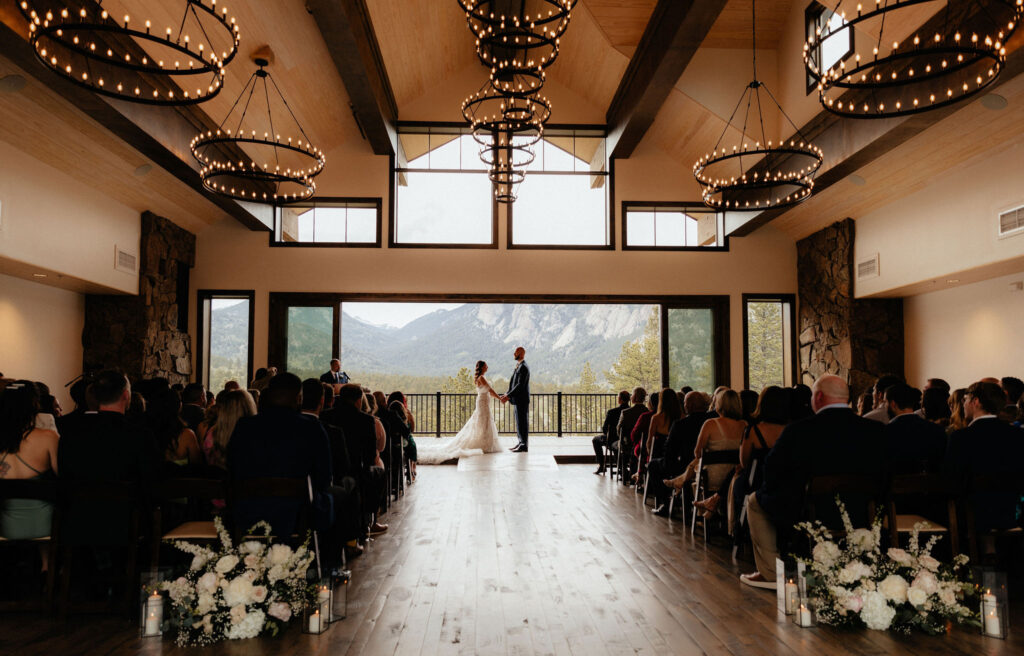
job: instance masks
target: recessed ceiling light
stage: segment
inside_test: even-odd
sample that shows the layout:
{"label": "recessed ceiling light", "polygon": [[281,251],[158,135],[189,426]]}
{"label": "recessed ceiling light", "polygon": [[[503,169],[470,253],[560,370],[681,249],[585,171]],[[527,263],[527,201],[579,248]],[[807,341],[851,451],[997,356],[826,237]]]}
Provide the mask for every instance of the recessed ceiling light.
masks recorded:
{"label": "recessed ceiling light", "polygon": [[957,279],[953,278],[954,279],[947,279],[946,282],[950,284],[959,283],[961,279]]}
{"label": "recessed ceiling light", "polygon": [[35,273],[34,272],[33,277],[40,278],[46,278],[47,276],[47,274],[39,273]]}
{"label": "recessed ceiling light", "polygon": [[1004,109],[1008,106],[1008,101],[1005,97],[995,93],[989,93],[981,98],[981,104],[986,108],[990,110],[997,111]]}
{"label": "recessed ceiling light", "polygon": [[152,169],[152,165],[148,164],[139,165],[134,171],[134,176],[141,177],[147,175]]}
{"label": "recessed ceiling light", "polygon": [[22,75],[12,74],[0,78],[0,93],[8,93],[20,91],[25,86],[26,82],[25,78]]}
{"label": "recessed ceiling light", "polygon": [[856,174],[852,174],[848,176],[848,180],[853,184],[857,186],[866,186],[866,180],[862,177]]}

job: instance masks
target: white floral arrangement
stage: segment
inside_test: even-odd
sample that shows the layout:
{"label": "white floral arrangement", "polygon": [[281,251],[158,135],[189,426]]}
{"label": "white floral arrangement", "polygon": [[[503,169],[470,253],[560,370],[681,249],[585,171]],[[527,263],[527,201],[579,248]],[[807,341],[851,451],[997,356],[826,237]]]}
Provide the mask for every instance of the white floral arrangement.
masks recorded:
{"label": "white floral arrangement", "polygon": [[882,518],[876,518],[871,529],[854,528],[844,504],[836,497],[846,533],[843,539],[834,541],[831,533],[819,522],[806,522],[796,525],[813,540],[812,559],[802,559],[808,566],[808,596],[816,599],[818,622],[835,626],[865,627],[875,630],[890,630],[908,633],[915,628],[931,634],[943,633],[949,621],[980,626],[979,613],[964,603],[977,589],[967,578],[967,557],[961,554],[956,556],[951,564],[944,564],[930,555],[941,535],[933,535],[922,548],[919,541],[919,531],[928,525],[920,523],[915,525],[907,549],[889,548],[883,552],[881,541]]}
{"label": "white floral arrangement", "polygon": [[[258,540],[245,541],[235,547],[219,516],[214,519],[220,541],[220,550],[176,540],[171,544],[194,557],[185,575],[161,585],[169,594],[176,618],[178,631],[176,642],[179,646],[203,646],[221,641],[251,638],[265,633],[274,635],[316,597],[316,586],[307,580],[307,572],[314,558],[306,543],[296,549],[284,544],[272,544]],[[261,529],[266,537],[270,535],[271,527],[264,521],[251,528],[250,535]]]}

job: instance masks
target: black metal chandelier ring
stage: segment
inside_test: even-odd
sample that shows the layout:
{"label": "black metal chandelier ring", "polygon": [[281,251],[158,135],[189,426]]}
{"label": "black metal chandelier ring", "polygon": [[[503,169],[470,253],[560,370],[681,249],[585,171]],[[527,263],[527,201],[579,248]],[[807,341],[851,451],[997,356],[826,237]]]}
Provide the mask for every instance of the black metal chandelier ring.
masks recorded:
{"label": "black metal chandelier ring", "polygon": [[474,132],[478,130],[523,132],[533,130],[546,123],[551,114],[551,103],[541,94],[522,97],[512,97],[501,94],[489,87],[472,95],[463,102],[462,115]]}
{"label": "black metal chandelier ring", "polygon": [[316,183],[310,177],[300,181],[289,177],[272,175],[258,176],[248,172],[246,176],[247,181],[257,180],[269,183],[295,183],[304,187],[303,192],[280,196],[276,194],[260,193],[253,191],[248,192],[240,186],[233,186],[230,181],[226,184],[217,182],[221,178],[237,178],[238,171],[230,169],[206,171],[202,176],[202,181],[205,188],[212,192],[239,200],[254,202],[277,203],[286,203],[302,201],[311,198],[316,192]]}
{"label": "black metal chandelier ring", "polygon": [[[878,54],[884,39],[879,31],[878,44],[868,58],[855,53],[855,64],[848,69],[843,58],[824,72],[812,54],[821,52],[828,41],[868,21],[881,19],[902,9],[936,0],[903,0],[892,5],[876,3],[875,9],[843,21],[841,28],[816,32],[804,45],[804,61],[807,72],[817,83],[819,101],[826,110],[843,117],[880,118],[910,115],[947,106],[979,93],[998,78],[1005,60],[1005,44],[1015,31],[1024,13],[1024,4],[1017,0],[987,0],[991,4],[999,6],[1006,15],[1006,22],[1001,23],[986,10],[984,14],[992,19],[997,34],[980,36],[975,29],[964,28],[965,37],[959,30],[944,35],[937,33],[931,38],[912,33],[902,41],[893,41],[891,50]],[[846,98],[837,95],[841,89]]]}
{"label": "black metal chandelier ring", "polygon": [[[709,207],[725,210],[754,210],[796,205],[811,196],[815,182],[810,178],[800,178],[787,182],[796,189],[788,194],[774,199],[769,196],[763,203],[759,198],[751,201],[749,197],[751,189],[778,189],[780,183],[767,181],[754,183],[748,182],[741,184],[724,184],[705,187],[702,191],[702,200]],[[747,198],[742,201],[731,201],[727,199],[732,191]]]}
{"label": "black metal chandelier ring", "polygon": [[[702,196],[705,203],[712,207],[724,209],[758,209],[793,205],[809,197],[813,189],[813,177],[823,163],[823,152],[816,147],[802,142],[791,141],[777,146],[746,148],[738,148],[731,152],[723,150],[701,158],[694,164],[694,176],[702,186]],[[759,171],[727,177],[715,176],[710,173],[723,164],[735,160],[741,163],[743,158],[754,159],[761,158],[765,168],[764,175]],[[770,159],[780,157],[808,158],[805,167],[790,170],[773,169]],[[765,200],[758,199],[750,200],[750,191],[761,189],[769,190],[778,189],[787,185],[799,187],[797,192],[769,194]],[[730,193],[747,196],[743,202],[726,200]]]}
{"label": "black metal chandelier ring", "polygon": [[[508,166],[514,169],[524,168],[532,164],[536,156],[530,145],[514,143],[507,145],[493,145],[481,148],[479,154],[481,160],[490,167]],[[505,155],[505,162],[501,160],[501,155]]]}
{"label": "black metal chandelier ring", "polygon": [[[275,138],[236,135],[218,130],[207,132],[193,139],[190,145],[192,155],[201,165],[200,175],[206,187],[215,192],[246,200],[258,200],[274,202],[290,202],[308,199],[315,193],[315,184],[312,179],[322,171],[325,165],[325,158],[321,151],[307,143],[292,144],[290,139],[283,142]],[[248,163],[211,157],[207,154],[212,147],[219,145],[237,146],[247,144],[290,151],[309,159],[312,165],[305,169],[287,168],[282,172],[279,166],[272,170],[258,165],[252,160]],[[249,181],[297,184],[306,188],[302,194],[283,194],[252,191],[237,191],[222,184],[216,184],[214,180],[226,176],[242,177]]]}
{"label": "black metal chandelier ring", "polygon": [[467,16],[467,24],[476,38],[476,51],[481,62],[488,66],[495,66],[504,60],[504,66],[522,70],[533,68],[546,68],[553,63],[558,54],[559,40],[568,27],[572,10],[579,0],[538,0],[549,8],[546,14],[542,10],[531,16],[506,15],[494,12],[496,2],[492,0],[457,0]]}
{"label": "black metal chandelier ring", "polygon": [[543,89],[547,74],[541,69],[536,67],[523,69],[507,68],[500,66],[495,66],[491,68],[489,81],[492,88],[501,95],[523,98],[531,97]]}
{"label": "black metal chandelier ring", "polygon": [[[760,176],[762,179],[771,180],[771,179],[784,180],[813,176],[823,163],[823,155],[821,150],[816,147],[792,141],[788,144],[772,147],[738,148],[731,152],[727,152],[723,149],[720,154],[716,153],[700,158],[694,166],[694,177],[702,184],[709,185],[718,184],[722,180],[711,175],[706,175],[705,172],[731,160],[741,160],[745,158],[755,159],[762,156],[766,165],[770,168],[770,158],[780,156],[806,157],[809,161],[809,165],[798,170],[790,171],[775,171],[775,175]],[[751,177],[747,175],[744,179]]]}
{"label": "black metal chandelier ring", "polygon": [[[186,20],[190,11],[203,11],[225,32],[225,44],[230,40],[230,47],[218,55],[211,43],[208,55],[202,42],[193,47],[186,34],[183,43],[171,38],[172,30],[169,26],[164,36],[153,32],[148,20],[145,29],[130,28],[128,15],[123,25],[115,23],[105,9],[92,18],[84,7],[74,17],[66,8],[56,15],[51,11],[41,13],[26,0],[22,0],[18,5],[29,26],[29,40],[38,59],[48,68],[73,83],[105,96],[143,104],[180,106],[199,103],[216,96],[222,88],[225,67],[237,54],[240,37],[234,19],[228,17],[226,7],[220,15],[216,11],[216,1],[207,7],[201,0],[184,0]],[[141,83],[118,79],[108,80],[102,71],[94,71],[91,63],[109,67],[111,76],[120,71],[158,76],[184,83],[186,76],[213,75],[205,90],[197,86],[195,93],[183,88],[179,96],[171,88],[162,93],[160,89],[147,87],[144,92]],[[189,58],[184,69],[176,59],[173,66],[165,64],[161,58],[154,59],[143,50],[133,58],[131,53],[117,54],[109,47],[98,46],[96,36],[106,34],[115,35],[152,44]],[[70,58],[77,55],[82,58],[82,70],[76,71]],[[68,56],[67,61],[60,58],[58,54]]]}

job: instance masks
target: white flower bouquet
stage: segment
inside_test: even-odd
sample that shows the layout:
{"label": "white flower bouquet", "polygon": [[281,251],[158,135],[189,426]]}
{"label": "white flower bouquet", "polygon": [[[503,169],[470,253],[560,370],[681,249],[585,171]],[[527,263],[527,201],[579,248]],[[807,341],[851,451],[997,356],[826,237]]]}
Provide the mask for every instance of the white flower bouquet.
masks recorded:
{"label": "white flower bouquet", "polygon": [[[178,541],[172,542],[176,548],[194,556],[187,572],[176,580],[162,583],[162,588],[168,591],[177,621],[178,632],[176,641],[179,646],[199,646],[212,644],[224,640],[251,638],[266,633],[274,635],[309,603],[316,600],[316,586],[307,580],[307,572],[315,556],[308,550],[308,541],[295,550],[285,544],[270,544],[257,540],[249,540],[235,546],[220,519],[216,518],[215,523],[220,540],[220,549]],[[271,528],[265,521],[252,527],[251,533],[261,530],[269,537]]]}
{"label": "white flower bouquet", "polygon": [[831,533],[819,522],[797,524],[813,541],[812,558],[803,560],[808,567],[808,595],[817,600],[818,622],[835,626],[863,626],[876,630],[891,630],[908,633],[915,628],[934,635],[944,632],[949,621],[980,626],[980,616],[964,602],[976,592],[976,587],[967,580],[967,556],[957,555],[951,564],[942,564],[930,554],[940,536],[936,534],[921,548],[918,533],[926,525],[916,524],[907,549],[890,548],[883,551],[881,543],[882,518],[876,518],[871,529],[853,527],[845,505],[836,497],[846,534],[842,540],[834,541]]}

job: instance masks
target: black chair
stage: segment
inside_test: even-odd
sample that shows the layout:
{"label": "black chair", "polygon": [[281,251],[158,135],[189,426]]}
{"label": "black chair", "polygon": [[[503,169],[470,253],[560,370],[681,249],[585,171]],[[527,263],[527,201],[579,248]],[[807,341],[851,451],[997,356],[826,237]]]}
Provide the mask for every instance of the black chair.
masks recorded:
{"label": "black chair", "polygon": [[[297,517],[295,532],[292,536],[270,536],[270,540],[301,537],[311,532],[319,579],[321,568],[318,533],[312,529],[312,484],[308,476],[304,478],[257,478],[233,480],[229,486],[229,508],[241,502],[275,499],[296,501],[297,507]],[[236,544],[245,539],[262,539],[263,535],[252,535],[248,533],[250,527],[241,527],[234,522],[232,528],[233,538]]]}
{"label": "black chair", "polygon": [[[891,546],[899,547],[901,536],[911,534],[916,524],[927,524],[919,532],[924,533],[943,533],[948,535],[952,554],[959,554],[959,535],[955,500],[948,493],[948,483],[946,478],[938,474],[919,473],[915,474],[895,474],[889,480],[887,500],[887,528],[889,532]],[[918,514],[898,514],[897,504],[909,498],[914,500],[927,499],[945,502],[947,514],[947,525],[943,526]]]}
{"label": "black chair", "polygon": [[979,537],[1024,537],[1024,530],[1020,526],[1004,529],[995,529],[987,530],[980,534],[977,528],[974,507],[971,497],[975,495],[1001,494],[1014,495],[1019,505],[1024,497],[1024,477],[1014,473],[975,474],[968,482],[966,492],[962,500],[965,512],[967,533],[969,548],[969,555],[972,562],[979,563]]}
{"label": "black chair", "polygon": [[[228,487],[225,481],[211,478],[170,478],[157,483],[154,489],[154,503],[152,515],[151,567],[155,569],[159,566],[161,544],[165,541],[182,540],[197,542],[215,542],[219,539],[214,522],[210,517],[214,500],[226,500],[228,496]],[[167,512],[168,508],[179,506],[184,502],[184,516],[181,521],[170,521],[173,514]]]}
{"label": "black chair", "polygon": [[60,521],[59,489],[57,480],[25,479],[21,480],[11,479],[0,479],[0,508],[7,500],[14,499],[36,500],[50,503],[53,507],[50,531],[48,536],[31,539],[15,540],[0,537],[0,547],[12,547],[28,545],[37,545],[45,547],[45,551],[48,562],[42,600],[20,600],[5,601],[0,604],[0,611],[40,610],[44,609],[52,612],[55,596],[55,588],[57,565],[57,557],[60,546],[59,533]]}
{"label": "black chair", "polygon": [[[61,621],[65,621],[71,610],[71,584],[75,551],[84,548],[109,548],[124,551],[125,555],[123,562],[126,579],[124,587],[124,611],[127,618],[135,614],[138,591],[137,585],[139,576],[138,556],[141,518],[145,503],[136,483],[116,481],[63,481],[60,490],[61,521],[60,576],[58,611]],[[109,519],[112,509],[126,512],[127,522],[120,534],[99,529],[91,530],[82,523],[92,510],[95,518]],[[95,610],[94,606],[82,610]]]}
{"label": "black chair", "polygon": [[[868,524],[864,527],[869,527],[875,516],[878,505],[885,488],[882,477],[875,474],[829,474],[812,477],[806,484],[803,504],[804,516],[813,523],[817,518],[817,509],[819,505],[835,509],[835,497],[840,495],[850,512],[849,504],[863,502]],[[829,528],[830,532],[837,536],[846,532],[841,529]],[[853,508],[851,518],[854,522],[859,515],[857,508]]]}
{"label": "black chair", "polygon": [[[739,464],[739,449],[709,451],[706,448],[698,462],[694,482],[694,503],[703,500],[706,496],[708,484],[706,467],[713,465],[731,465],[735,466]],[[691,535],[695,535],[697,513],[693,512],[691,516]],[[707,519],[703,518],[703,529],[705,540],[707,540]]]}

